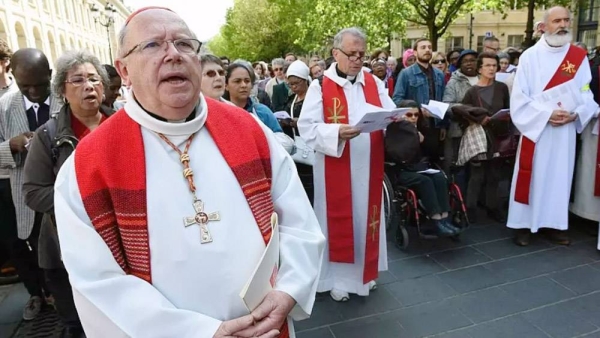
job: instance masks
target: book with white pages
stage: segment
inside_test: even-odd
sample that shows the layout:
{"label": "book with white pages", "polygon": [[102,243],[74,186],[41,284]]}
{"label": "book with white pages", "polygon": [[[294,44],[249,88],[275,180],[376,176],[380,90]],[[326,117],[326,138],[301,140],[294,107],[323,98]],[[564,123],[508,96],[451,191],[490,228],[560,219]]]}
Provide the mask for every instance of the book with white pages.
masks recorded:
{"label": "book with white pages", "polygon": [[278,111],[273,113],[276,118],[279,119],[283,120],[287,119],[291,119],[291,116],[285,111]]}
{"label": "book with white pages", "polygon": [[442,102],[434,100],[430,100],[428,104],[422,104],[422,108],[424,108],[428,110],[433,116],[441,120],[443,120],[448,109],[450,105],[447,103]]}
{"label": "book with white pages", "polygon": [[492,120],[506,120],[510,119],[510,109],[501,109],[493,115],[491,117]]}
{"label": "book with white pages", "polygon": [[538,102],[547,106],[550,111],[561,109],[569,112],[573,112],[580,105],[581,93],[580,89],[576,87],[575,82],[572,80],[544,91],[534,96],[533,99]]}
{"label": "book with white pages", "polygon": [[433,169],[429,168],[431,169],[428,169],[421,171],[416,172],[419,174],[426,174],[431,175],[435,174],[440,173],[440,170]]}
{"label": "book with white pages", "polygon": [[278,218],[277,214],[273,213],[271,217],[272,234],[270,240],[265,249],[262,256],[252,274],[239,294],[246,306],[249,312],[257,308],[262,302],[268,293],[274,289],[279,268],[280,254],[279,245],[280,241],[279,237]]}
{"label": "book with white pages", "polygon": [[370,133],[372,132],[386,129],[389,124],[393,122],[401,119],[405,114],[411,110],[411,108],[397,108],[389,110],[371,105],[367,104],[365,108],[371,112],[366,113],[357,124],[352,127],[358,128],[362,133]]}
{"label": "book with white pages", "polygon": [[510,77],[513,74],[511,73],[507,73],[497,72],[495,76],[495,79],[496,81],[505,83]]}

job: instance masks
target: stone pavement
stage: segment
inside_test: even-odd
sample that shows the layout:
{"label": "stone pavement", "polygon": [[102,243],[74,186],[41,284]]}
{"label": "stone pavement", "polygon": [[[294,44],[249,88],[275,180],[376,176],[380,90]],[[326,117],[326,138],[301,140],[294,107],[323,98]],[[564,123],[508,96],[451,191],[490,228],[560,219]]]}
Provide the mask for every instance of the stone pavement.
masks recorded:
{"label": "stone pavement", "polygon": [[318,295],[311,319],[295,323],[298,338],[401,338],[424,337],[463,338],[521,337],[526,338],[549,337],[577,337],[600,338],[600,253],[596,249],[596,239],[586,232],[588,227],[572,227],[571,234],[573,244],[569,247],[557,247],[537,235],[528,247],[519,247],[513,244],[510,231],[502,224],[490,224],[471,228],[461,235],[460,243],[445,239],[430,241],[420,240],[413,237],[406,253],[388,243],[389,271],[379,276],[379,288],[368,297],[352,296],[348,303],[335,303],[327,293]]}
{"label": "stone pavement", "polygon": [[[489,224],[471,228],[462,235],[459,242],[446,239],[432,241],[418,240],[413,236],[407,252],[400,251],[390,243],[388,247],[389,270],[380,276],[378,289],[368,297],[353,296],[348,303],[335,303],[327,293],[318,295],[312,318],[295,324],[298,338],[402,338],[425,337],[462,338],[514,337],[523,338],[552,337],[577,337],[600,338],[600,253],[596,249],[596,239],[585,232],[587,228],[575,225],[571,231],[573,243],[570,247],[553,246],[538,235],[528,247],[518,247],[512,243],[510,231],[500,224]],[[22,308],[28,298],[26,290],[20,284],[0,287],[0,338],[17,337],[47,337],[41,332],[52,319],[53,314],[48,311],[38,322],[20,323]]]}

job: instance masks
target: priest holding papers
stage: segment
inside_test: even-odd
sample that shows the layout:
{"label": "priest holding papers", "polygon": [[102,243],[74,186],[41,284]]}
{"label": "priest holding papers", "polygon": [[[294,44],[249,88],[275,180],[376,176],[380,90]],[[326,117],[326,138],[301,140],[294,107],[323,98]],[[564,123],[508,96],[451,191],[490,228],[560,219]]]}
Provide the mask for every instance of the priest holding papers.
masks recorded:
{"label": "priest holding papers", "polygon": [[378,272],[387,270],[387,254],[382,205],[382,192],[384,169],[384,147],[383,130],[363,134],[355,126],[365,114],[374,111],[368,108],[375,105],[389,111],[395,107],[381,81],[362,69],[366,48],[366,36],[359,28],[348,28],[340,31],[334,38],[333,55],[336,61],[325,73],[322,83],[313,80],[308,91],[298,123],[299,132],[308,145],[316,151],[315,162],[313,167],[315,191],[314,209],[322,229],[328,239],[317,292],[329,291],[335,301],[347,301],[350,293],[366,296],[374,287]]}
{"label": "priest holding papers", "polygon": [[[116,66],[125,83],[131,86],[127,104],[108,121],[80,142],[74,154],[65,162],[56,179],[54,203],[62,256],[72,284],[76,306],[87,337],[294,337],[292,321],[308,318],[313,307],[324,242],[317,220],[297,174],[292,160],[278,143],[272,132],[255,117],[238,108],[207,98],[200,94],[202,68],[198,54],[201,44],[179,16],[166,8],[146,7],[131,14],[121,31]],[[268,260],[271,267],[263,270]]]}
{"label": "priest holding papers", "polygon": [[570,242],[567,234],[569,201],[575,158],[576,133],[580,133],[598,111],[598,106],[594,101],[589,86],[591,74],[586,51],[571,45],[572,36],[569,27],[571,23],[571,16],[568,10],[562,7],[553,7],[544,14],[544,35],[533,47],[525,51],[521,57],[511,96],[511,116],[514,124],[522,134],[512,185],[507,227],[517,229],[515,243],[522,246],[529,244],[531,234],[543,228],[553,242],[567,246]]}

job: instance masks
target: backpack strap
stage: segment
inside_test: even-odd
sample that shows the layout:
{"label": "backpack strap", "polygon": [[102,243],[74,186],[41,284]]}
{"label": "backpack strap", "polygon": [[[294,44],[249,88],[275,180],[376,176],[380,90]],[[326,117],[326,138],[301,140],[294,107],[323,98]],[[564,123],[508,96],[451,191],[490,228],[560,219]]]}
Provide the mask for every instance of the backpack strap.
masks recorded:
{"label": "backpack strap", "polygon": [[48,121],[44,126],[44,131],[46,135],[48,143],[50,144],[50,147],[52,156],[52,160],[54,164],[57,162],[58,156],[58,149],[56,146],[56,142],[55,142],[57,130],[57,125],[56,118],[52,118],[48,120]]}

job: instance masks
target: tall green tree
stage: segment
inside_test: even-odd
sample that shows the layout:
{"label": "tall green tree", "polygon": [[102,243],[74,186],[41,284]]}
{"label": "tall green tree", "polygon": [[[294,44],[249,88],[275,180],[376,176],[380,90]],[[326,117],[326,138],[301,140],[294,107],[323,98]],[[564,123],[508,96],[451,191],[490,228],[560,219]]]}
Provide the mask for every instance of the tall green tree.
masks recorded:
{"label": "tall green tree", "polygon": [[295,44],[297,29],[294,28],[296,20],[302,14],[302,10],[290,11],[292,5],[289,1],[269,0],[234,0],[234,6],[227,11],[225,24],[221,29],[219,35],[209,41],[207,48],[218,55],[227,55],[232,59],[241,58],[249,60],[269,60],[283,55],[287,52],[302,52],[301,48]]}
{"label": "tall green tree", "polygon": [[306,50],[324,50],[331,46],[334,35],[342,28],[355,26],[363,29],[368,37],[369,48],[390,47],[394,34],[403,34],[405,27],[405,22],[402,17],[402,13],[405,9],[404,1],[396,0],[306,0],[306,2],[312,3],[311,10],[297,20],[297,27],[299,35],[296,42]]}

